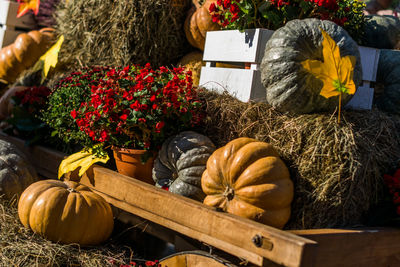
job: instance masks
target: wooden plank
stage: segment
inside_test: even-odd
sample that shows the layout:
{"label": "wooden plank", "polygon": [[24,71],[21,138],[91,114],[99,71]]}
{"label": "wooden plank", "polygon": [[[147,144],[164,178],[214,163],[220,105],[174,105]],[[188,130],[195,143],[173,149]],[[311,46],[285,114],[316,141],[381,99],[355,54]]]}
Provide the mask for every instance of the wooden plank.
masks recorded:
{"label": "wooden plank", "polygon": [[272,35],[273,31],[265,29],[250,29],[243,32],[236,30],[213,31],[207,32],[204,52],[203,61],[232,62],[261,63],[263,57],[266,44],[268,40]]}
{"label": "wooden plank", "polygon": [[372,266],[376,267],[383,266],[400,266],[400,229],[388,228],[375,228],[371,229],[327,229],[305,230],[289,231],[292,233],[318,242],[318,246],[315,261],[315,266],[324,266],[328,267],[341,266]]}
{"label": "wooden plank", "polygon": [[251,100],[256,101],[265,101],[266,97],[266,90],[261,83],[261,74],[260,70],[244,69],[223,68],[209,67],[202,67],[200,79],[200,86],[213,91],[221,93],[227,91],[231,95],[244,102],[247,102]]}
{"label": "wooden plank", "polygon": [[[288,266],[299,266],[306,264],[305,266],[312,266],[312,255],[316,242],[255,222],[229,214],[218,212],[198,202],[163,190],[137,180],[114,172],[108,169],[96,166],[89,172],[82,177],[81,182],[90,187],[105,198],[109,202],[117,207],[183,234],[211,245],[217,248],[246,259],[255,264],[260,265],[264,256],[275,262]],[[263,237],[264,245],[258,248],[251,240],[257,235]]]}

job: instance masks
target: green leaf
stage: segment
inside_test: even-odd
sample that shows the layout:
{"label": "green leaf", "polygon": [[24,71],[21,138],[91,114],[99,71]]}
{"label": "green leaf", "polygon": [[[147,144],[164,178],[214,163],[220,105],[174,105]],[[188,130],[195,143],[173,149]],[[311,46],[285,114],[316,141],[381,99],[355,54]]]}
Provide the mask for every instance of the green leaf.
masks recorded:
{"label": "green leaf", "polygon": [[312,7],[311,2],[305,1],[300,1],[300,6],[302,10],[303,8],[304,12],[305,13],[311,9]]}
{"label": "green leaf", "polygon": [[237,2],[237,4],[239,8],[244,14],[248,15],[252,9],[252,5],[246,1],[247,2]]}
{"label": "green leaf", "polygon": [[271,2],[270,1],[266,1],[264,2],[259,6],[258,10],[261,14],[264,18],[264,16],[268,11],[268,10],[270,7],[271,6]]}

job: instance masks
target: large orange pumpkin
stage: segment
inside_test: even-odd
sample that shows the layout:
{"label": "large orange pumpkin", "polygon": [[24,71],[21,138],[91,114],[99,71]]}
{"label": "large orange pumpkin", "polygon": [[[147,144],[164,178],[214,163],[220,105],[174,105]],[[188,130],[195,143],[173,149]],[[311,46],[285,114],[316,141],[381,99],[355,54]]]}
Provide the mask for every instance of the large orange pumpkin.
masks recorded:
{"label": "large orange pumpkin", "polygon": [[290,206],[293,196],[293,184],[290,179],[289,172],[287,168],[272,145],[249,138],[239,138],[230,142],[225,146],[215,151],[208,160],[206,168],[202,176],[202,189],[207,196],[204,200],[204,204],[220,208],[224,211],[243,217],[258,221],[265,224],[278,228],[282,228],[289,219],[291,207]]}
{"label": "large orange pumpkin", "polygon": [[1,49],[0,52],[0,80],[4,80],[10,83],[15,81],[21,72],[33,66],[37,61],[49,48],[54,41],[54,29],[49,28],[45,28],[38,31],[31,31],[28,33],[23,33],[18,36],[14,43]]}
{"label": "large orange pumpkin", "polygon": [[35,232],[52,241],[68,244],[71,243],[77,243],[81,245],[96,245],[108,239],[113,229],[113,215],[110,205],[100,196],[91,191],[88,187],[84,186],[72,181],[44,180],[35,183],[29,186],[22,194],[18,204],[18,212],[20,220],[25,227],[30,228]]}
{"label": "large orange pumpkin", "polygon": [[212,31],[219,30],[220,26],[216,23],[213,22],[211,16],[209,12],[209,8],[211,4],[217,2],[214,0],[206,0],[201,7],[197,8],[197,9],[193,7],[189,12],[184,24],[184,28],[186,37],[191,45],[201,50],[204,50],[205,40],[207,30],[208,31]]}

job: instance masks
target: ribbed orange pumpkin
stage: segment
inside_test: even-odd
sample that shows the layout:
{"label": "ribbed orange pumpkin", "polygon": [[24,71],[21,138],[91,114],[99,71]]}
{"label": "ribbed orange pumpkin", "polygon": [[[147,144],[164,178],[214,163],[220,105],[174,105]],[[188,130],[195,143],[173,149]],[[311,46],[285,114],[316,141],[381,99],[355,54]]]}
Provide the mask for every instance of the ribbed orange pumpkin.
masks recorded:
{"label": "ribbed orange pumpkin", "polygon": [[193,7],[189,12],[184,24],[184,28],[186,37],[190,44],[195,47],[201,49],[199,50],[204,50],[205,40],[207,30],[208,31],[212,31],[219,30],[220,26],[216,23],[212,22],[211,16],[209,12],[209,6],[217,1],[213,0],[206,0],[201,7],[197,9]]}
{"label": "ribbed orange pumpkin", "polygon": [[10,83],[15,81],[21,72],[33,66],[40,57],[47,51],[54,40],[54,29],[49,28],[45,28],[38,31],[32,31],[28,33],[23,33],[18,36],[14,43],[1,49],[0,52],[0,80],[4,80]]}
{"label": "ribbed orange pumpkin", "polygon": [[204,204],[220,208],[224,211],[243,217],[251,219],[278,228],[282,228],[289,219],[291,207],[290,206],[293,196],[293,184],[290,179],[289,172],[287,168],[272,145],[249,138],[239,138],[230,142],[225,146],[215,151],[208,160],[206,168],[202,176],[202,189],[207,196],[204,201]]}
{"label": "ribbed orange pumpkin", "polygon": [[35,183],[28,187],[22,194],[18,204],[18,212],[20,220],[25,227],[30,228],[35,232],[52,241],[66,244],[73,243],[77,243],[81,245],[96,245],[108,239],[113,229],[113,215],[110,205],[100,196],[91,191],[88,187],[71,181],[62,182],[57,180],[43,180]]}

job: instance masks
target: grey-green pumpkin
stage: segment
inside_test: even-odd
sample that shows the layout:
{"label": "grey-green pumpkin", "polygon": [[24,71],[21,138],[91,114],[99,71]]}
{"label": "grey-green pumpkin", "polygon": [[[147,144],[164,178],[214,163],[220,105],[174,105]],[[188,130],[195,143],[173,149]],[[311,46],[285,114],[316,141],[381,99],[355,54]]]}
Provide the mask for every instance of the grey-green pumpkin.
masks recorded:
{"label": "grey-green pumpkin", "polygon": [[[362,80],[362,73],[360,57],[357,43],[353,40],[345,30],[336,24],[330,21],[323,21],[316,19],[305,19],[303,20],[294,20],[290,21],[283,27],[274,32],[266,45],[265,52],[261,65],[261,76],[262,82],[266,89],[266,99],[268,103],[283,112],[288,112],[299,114],[323,111],[331,111],[338,107],[338,97],[325,98],[319,94],[323,85],[322,81],[316,78],[302,67],[301,62],[310,59],[323,61],[322,48],[322,42],[323,38],[321,29],[328,33],[337,44],[340,50],[341,57],[349,55],[356,57],[356,62],[353,79],[356,85],[360,84]],[[343,105],[351,99],[351,95],[343,94],[342,99]]]}
{"label": "grey-green pumpkin", "polygon": [[154,163],[153,172],[153,179],[158,187],[169,187],[169,191],[183,196],[202,201],[205,196],[201,188],[201,178],[202,174],[206,168],[206,163],[211,154],[215,151],[215,147],[211,140],[207,137],[192,131],[185,131],[166,140],[163,144]]}
{"label": "grey-green pumpkin", "polygon": [[366,17],[366,22],[364,31],[364,35],[362,45],[382,49],[389,49],[400,48],[400,22],[399,18],[392,16],[388,16],[370,15]]}
{"label": "grey-green pumpkin", "polygon": [[14,145],[4,140],[0,140],[0,194],[6,199],[11,199],[15,195],[20,196],[23,191],[31,184],[39,180],[36,171],[29,162],[25,155]]}
{"label": "grey-green pumpkin", "polygon": [[400,115],[400,51],[396,50],[391,50],[381,49],[380,52],[380,56],[378,65],[377,78],[377,83],[381,84],[384,88],[382,93],[377,97],[376,102],[377,106],[381,109],[386,111]]}

